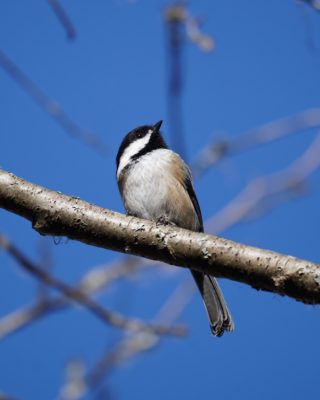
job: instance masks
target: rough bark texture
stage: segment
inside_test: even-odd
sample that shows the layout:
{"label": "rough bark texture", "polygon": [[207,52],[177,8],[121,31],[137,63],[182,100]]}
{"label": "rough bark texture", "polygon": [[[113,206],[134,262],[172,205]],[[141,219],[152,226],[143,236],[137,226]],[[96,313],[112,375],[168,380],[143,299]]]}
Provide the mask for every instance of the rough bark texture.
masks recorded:
{"label": "rough bark texture", "polygon": [[242,244],[211,235],[193,232],[175,227],[156,224],[149,221],[123,215],[85,202],[76,197],[64,195],[31,183],[0,169],[0,207],[19,215],[31,221],[34,229],[43,235],[63,236],[95,246],[141,256],[179,266],[187,266],[214,276],[227,278],[248,284],[257,289],[265,290],[292,297],[305,303],[320,304],[320,265],[307,261]]}

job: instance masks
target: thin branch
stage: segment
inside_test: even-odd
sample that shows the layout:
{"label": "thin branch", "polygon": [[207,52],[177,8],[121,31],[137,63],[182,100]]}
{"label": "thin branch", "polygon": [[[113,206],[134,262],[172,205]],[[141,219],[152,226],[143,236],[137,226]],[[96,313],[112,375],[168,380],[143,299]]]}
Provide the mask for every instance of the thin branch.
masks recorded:
{"label": "thin branch", "polygon": [[[84,390],[82,396],[89,391],[95,390],[112,371],[119,365],[126,361],[151,350],[160,345],[162,337],[154,333],[138,332],[127,336],[116,345],[113,349],[109,350],[101,358],[87,375],[83,381],[82,387]],[[196,287],[190,279],[187,279],[176,288],[158,312],[153,321],[155,323],[162,323],[170,325],[176,321],[190,301],[196,289]]]}
{"label": "thin branch", "polygon": [[172,147],[186,159],[187,155],[183,124],[183,120],[182,97],[184,86],[183,66],[184,62],[183,58],[186,41],[188,39],[206,52],[210,52],[213,48],[214,44],[213,39],[209,36],[202,33],[199,28],[200,23],[199,19],[190,14],[184,1],[177,1],[173,4],[166,7],[164,15],[167,40],[168,66],[168,87],[167,89],[169,125],[172,139]]}
{"label": "thin branch", "polygon": [[304,193],[303,186],[311,175],[320,168],[320,133],[304,153],[286,169],[270,176],[256,178],[247,185],[241,192],[206,223],[206,229],[212,232],[220,233],[233,226],[253,217],[259,216],[273,208],[278,204],[286,201],[293,196],[297,196]]}
{"label": "thin branch", "polygon": [[165,19],[168,24],[174,23],[172,24],[178,23],[182,26],[185,27],[186,39],[198,46],[202,51],[207,52],[211,52],[214,48],[214,39],[210,36],[205,34],[200,30],[201,22],[201,18],[196,17],[191,14],[187,7],[187,3],[184,1],[177,1],[170,5],[165,9]]}
{"label": "thin branch", "polygon": [[96,134],[82,129],[62,108],[57,102],[47,96],[47,94],[28,77],[5,53],[0,50],[0,65],[24,91],[30,95],[36,103],[58,123],[70,136],[83,142],[94,149],[98,153],[103,156],[105,156],[107,152],[106,146],[100,138]]}
{"label": "thin branch", "polygon": [[4,339],[8,336],[29,325],[33,322],[37,320],[42,316],[47,315],[52,311],[61,307],[66,303],[66,300],[60,298],[56,300],[43,299],[34,305],[30,306],[26,306],[11,313],[5,316],[0,319],[0,340]]}
{"label": "thin branch", "polygon": [[0,400],[18,400],[18,398],[4,393],[0,391]]}
{"label": "thin branch", "polygon": [[300,0],[297,0],[297,3],[299,3],[299,10],[298,10],[304,32],[304,42],[305,46],[309,53],[313,56],[314,60],[315,63],[319,65],[319,61],[317,57],[314,56],[316,56],[317,46],[315,38],[316,38],[316,34],[314,25],[313,25],[311,20],[311,16],[309,12],[309,8],[305,7],[305,4],[303,0],[299,1]]}
{"label": "thin branch", "polygon": [[124,215],[98,207],[76,198],[52,191],[26,181],[4,170],[0,170],[0,207],[19,215],[31,221],[35,230],[42,234],[67,237],[91,245],[141,256],[179,266],[188,266],[193,269],[215,276],[228,278],[248,284],[257,289],[265,290],[292,297],[305,303],[316,304],[320,303],[320,270],[318,264],[273,252],[244,245],[211,235],[194,232],[175,227],[157,224],[150,221]]}
{"label": "thin branch", "polygon": [[193,296],[193,294],[197,292],[196,286],[195,286],[193,281],[188,277],[172,292],[165,303],[158,312],[153,321],[160,323],[170,324],[177,320],[183,312]]}
{"label": "thin branch", "polygon": [[[73,360],[68,364],[67,371],[67,379],[60,391],[63,394],[60,398],[77,400],[82,398],[97,389],[102,383],[105,378],[120,364],[131,358],[152,350],[160,344],[163,336],[148,332],[140,332],[127,335],[113,348],[107,350],[106,354],[99,358],[96,364],[89,372],[85,373],[85,366],[78,360]],[[196,289],[190,277],[178,286],[166,301],[153,320],[154,323],[160,323],[171,326],[184,310],[186,306],[190,301]],[[70,372],[74,367],[74,373],[70,374]]]}
{"label": "thin branch", "polygon": [[[0,340],[4,339],[8,336],[28,326],[51,313],[63,310],[71,305],[70,301],[64,296],[59,296],[52,298],[41,298],[34,304],[20,308],[1,318],[0,319]],[[75,287],[88,296],[91,294],[96,293],[102,290],[112,283],[118,280],[129,276],[138,271],[154,266],[154,262],[149,261],[140,263],[142,260],[132,257],[126,257],[126,260],[117,261],[106,267],[96,267],[89,271],[80,281]],[[0,247],[4,242],[0,235]]]}
{"label": "thin branch", "polygon": [[70,359],[67,364],[65,370],[66,379],[63,385],[59,391],[59,395],[56,397],[60,400],[78,400],[83,399],[87,391],[87,386],[85,380],[86,364],[80,359]]}
{"label": "thin branch", "polygon": [[171,140],[173,149],[181,154],[185,159],[187,156],[186,147],[183,128],[182,105],[183,78],[182,71],[184,40],[182,19],[178,17],[178,10],[185,8],[181,6],[169,6],[166,10],[165,16],[166,24],[165,26],[167,38],[168,54],[168,74],[167,103],[167,107]]}
{"label": "thin branch", "polygon": [[192,165],[192,169],[194,177],[199,177],[203,174],[210,168],[228,156],[237,154],[291,135],[304,132],[309,129],[320,128],[320,108],[312,108],[293,115],[266,124],[238,136],[232,139],[221,140],[206,146]]}
{"label": "thin branch", "polygon": [[76,35],[76,31],[75,27],[67,13],[59,1],[60,0],[48,0],[48,3],[63,27],[64,28],[67,35],[67,38],[71,40],[75,39]]}
{"label": "thin branch", "polygon": [[134,274],[141,271],[155,266],[154,262],[147,260],[135,257],[126,257],[120,260],[117,260],[109,264],[93,268],[89,271],[84,276],[79,283],[79,288],[87,294],[96,293],[101,291],[115,282],[121,279],[130,277]]}
{"label": "thin branch", "polygon": [[299,0],[304,3],[305,3],[311,7],[316,11],[320,12],[320,0]]}
{"label": "thin branch", "polygon": [[17,261],[18,265],[25,269],[29,273],[42,282],[58,291],[71,300],[82,305],[103,321],[117,328],[132,331],[139,331],[144,330],[154,332],[157,334],[182,335],[186,332],[183,327],[169,327],[158,325],[149,324],[136,319],[131,319],[123,316],[119,313],[108,310],[93,300],[82,291],[77,288],[73,288],[62,281],[54,277],[30,260],[12,243],[2,236],[0,238],[0,246]]}

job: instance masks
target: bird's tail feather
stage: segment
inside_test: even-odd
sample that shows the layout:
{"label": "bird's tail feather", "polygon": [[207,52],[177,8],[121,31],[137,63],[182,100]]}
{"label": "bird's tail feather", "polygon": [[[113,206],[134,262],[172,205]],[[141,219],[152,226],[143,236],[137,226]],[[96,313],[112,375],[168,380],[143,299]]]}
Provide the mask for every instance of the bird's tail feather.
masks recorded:
{"label": "bird's tail feather", "polygon": [[222,336],[225,331],[233,331],[234,327],[234,324],[221,290],[216,279],[215,278],[197,271],[191,271],[194,278],[201,294],[206,308],[210,324],[211,330],[213,335],[218,336]]}

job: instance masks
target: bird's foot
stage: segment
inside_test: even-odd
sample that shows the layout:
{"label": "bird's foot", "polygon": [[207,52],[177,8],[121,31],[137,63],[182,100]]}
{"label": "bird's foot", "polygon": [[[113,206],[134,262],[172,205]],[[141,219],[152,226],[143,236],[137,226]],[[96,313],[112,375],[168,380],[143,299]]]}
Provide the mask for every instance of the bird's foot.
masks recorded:
{"label": "bird's foot", "polygon": [[163,215],[159,217],[156,222],[158,224],[166,225],[170,225],[175,226],[176,224],[170,220],[169,219],[166,215]]}

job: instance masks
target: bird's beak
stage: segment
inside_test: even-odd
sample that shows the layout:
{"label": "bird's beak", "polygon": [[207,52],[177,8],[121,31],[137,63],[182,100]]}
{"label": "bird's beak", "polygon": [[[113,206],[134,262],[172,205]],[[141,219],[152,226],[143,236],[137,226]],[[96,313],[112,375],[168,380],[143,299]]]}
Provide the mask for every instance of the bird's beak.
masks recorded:
{"label": "bird's beak", "polygon": [[153,125],[153,130],[154,132],[158,132],[162,124],[163,120],[158,121],[156,124]]}

